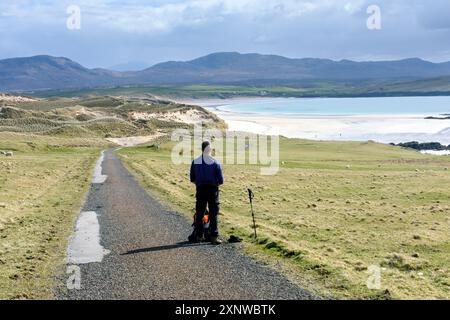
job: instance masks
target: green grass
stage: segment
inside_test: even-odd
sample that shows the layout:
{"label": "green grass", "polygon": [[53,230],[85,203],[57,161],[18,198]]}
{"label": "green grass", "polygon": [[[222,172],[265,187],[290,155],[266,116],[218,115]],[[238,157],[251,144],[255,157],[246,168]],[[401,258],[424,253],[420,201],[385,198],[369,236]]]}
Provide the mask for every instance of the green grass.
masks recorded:
{"label": "green grass", "polygon": [[[410,299],[449,299],[450,285],[448,257],[450,250],[450,229],[449,224],[450,204],[450,158],[426,156],[413,151],[369,142],[316,142],[294,139],[281,139],[281,159],[284,163],[276,176],[260,176],[258,167],[253,165],[224,165],[226,183],[222,189],[222,224],[225,235],[236,234],[244,238],[246,251],[275,264],[300,285],[326,296],[342,298],[383,299],[389,298]],[[190,218],[194,208],[194,189],[188,180],[188,165],[174,166],[169,156],[173,143],[166,143],[157,148],[143,147],[124,149],[119,152],[130,169],[140,180],[143,185]],[[246,191],[247,186],[254,190],[259,239],[256,243],[251,238],[251,219]],[[381,265],[382,269],[382,290],[370,290],[366,288],[367,270],[372,265]]]}
{"label": "green grass", "polygon": [[153,95],[165,97],[199,98],[223,98],[247,96],[298,97],[324,95],[332,95],[344,89],[334,84],[318,82],[304,86],[263,86],[231,85],[198,85],[176,86],[144,86],[130,87],[108,88],[87,89],[72,91],[40,92],[36,95],[46,98],[55,96],[67,98],[90,95],[113,95],[136,96]]}
{"label": "green grass", "polygon": [[93,166],[99,155],[99,150],[107,146],[102,140],[75,138],[70,139],[9,133],[0,133],[0,150],[14,151],[14,157],[0,156],[0,299],[50,299],[54,296],[52,290],[55,285],[55,276],[63,268],[68,239],[73,229],[74,221],[79,214],[83,199],[90,185]]}
{"label": "green grass", "polygon": [[[280,151],[282,166],[279,173],[272,177],[259,176],[259,167],[252,165],[224,165],[226,180],[222,196],[222,224],[224,235],[237,234],[245,240],[244,249],[250,254],[273,264],[302,286],[325,296],[372,299],[397,298],[406,299],[449,298],[450,281],[448,272],[450,193],[450,158],[426,156],[410,150],[368,142],[318,142],[282,138]],[[37,102],[15,104],[6,114],[4,108],[0,116],[0,150],[15,151],[12,158],[0,157],[0,298],[51,298],[54,276],[63,263],[67,239],[90,181],[91,169],[100,149],[107,147],[102,137],[141,135],[157,130],[167,132],[175,128],[190,126],[159,120],[129,121],[130,112],[163,112],[185,110],[186,106],[174,104],[149,97],[133,98],[115,98],[100,90],[103,95],[73,99],[54,98]],[[169,158],[173,143],[160,139],[158,148],[138,147],[120,151],[126,164],[148,190],[154,191],[164,200],[191,218],[194,205],[194,190],[187,178],[188,166],[174,166]],[[182,89],[187,96],[249,90],[249,94],[255,94],[260,87],[189,86]],[[367,268],[375,263],[382,267],[382,290],[371,291],[366,288]],[[254,190],[259,239],[252,241],[251,219],[246,193],[247,186]],[[145,96],[149,88],[113,89],[114,94],[139,93]],[[223,128],[223,122],[214,117],[213,125]],[[298,89],[279,87],[280,92]],[[173,93],[173,87],[158,89]]]}
{"label": "green grass", "polygon": [[[9,158],[0,153],[0,299],[47,299],[53,297],[53,289],[56,276],[62,271],[68,238],[73,229],[74,219],[78,216],[83,199],[91,182],[92,168],[100,150],[105,148],[109,145],[104,138],[111,137],[145,136],[190,126],[174,121],[164,121],[160,119],[136,120],[130,116],[133,112],[148,113],[161,113],[173,111],[183,112],[193,108],[151,98],[140,99],[100,96],[76,99],[66,99],[56,98],[26,103],[9,103],[10,107],[2,107],[0,111],[0,151],[12,151],[15,155]],[[205,116],[211,115],[212,125],[224,125],[223,121],[205,111]]]}
{"label": "green grass", "polygon": [[135,86],[108,88],[85,89],[68,91],[47,91],[32,93],[38,96],[46,98],[53,97],[63,97],[70,98],[82,96],[99,95],[97,96],[108,95],[139,96],[153,95],[172,98],[192,98],[196,99],[213,98],[254,97],[322,97],[372,97],[395,96],[450,95],[450,90],[448,78],[441,78],[411,81],[376,81],[366,82],[362,81],[354,82],[307,80],[296,83],[264,84],[237,84],[211,85],[199,84],[179,86],[174,85],[158,86]]}

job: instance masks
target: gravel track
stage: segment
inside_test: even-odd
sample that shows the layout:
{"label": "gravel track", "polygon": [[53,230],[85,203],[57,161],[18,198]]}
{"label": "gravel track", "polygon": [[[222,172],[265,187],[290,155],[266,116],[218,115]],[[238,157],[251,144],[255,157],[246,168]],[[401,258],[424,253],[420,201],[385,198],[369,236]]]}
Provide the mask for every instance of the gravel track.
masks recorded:
{"label": "gravel track", "polygon": [[104,184],[93,184],[82,211],[97,211],[100,227],[101,245],[112,252],[99,263],[80,264],[81,274],[81,290],[67,290],[65,284],[67,279],[61,279],[56,295],[58,299],[227,299],[233,300],[250,299],[262,300],[269,299],[315,299],[312,295],[295,285],[275,271],[242,254],[231,244],[213,246],[208,244],[190,245],[185,241],[191,230],[191,222],[179,214],[168,211],[139,185],[112,150],[107,150],[103,164],[103,174],[109,176]]}

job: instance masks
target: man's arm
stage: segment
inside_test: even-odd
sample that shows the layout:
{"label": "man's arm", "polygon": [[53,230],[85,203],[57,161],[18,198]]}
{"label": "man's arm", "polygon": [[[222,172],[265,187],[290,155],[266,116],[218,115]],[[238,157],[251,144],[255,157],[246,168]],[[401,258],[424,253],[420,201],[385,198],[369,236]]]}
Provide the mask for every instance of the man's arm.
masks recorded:
{"label": "man's arm", "polygon": [[193,183],[195,183],[195,179],[196,179],[195,175],[194,162],[192,162],[190,170],[190,181]]}
{"label": "man's arm", "polygon": [[222,170],[220,163],[217,162],[216,165],[216,178],[218,185],[222,185],[224,184],[224,180]]}

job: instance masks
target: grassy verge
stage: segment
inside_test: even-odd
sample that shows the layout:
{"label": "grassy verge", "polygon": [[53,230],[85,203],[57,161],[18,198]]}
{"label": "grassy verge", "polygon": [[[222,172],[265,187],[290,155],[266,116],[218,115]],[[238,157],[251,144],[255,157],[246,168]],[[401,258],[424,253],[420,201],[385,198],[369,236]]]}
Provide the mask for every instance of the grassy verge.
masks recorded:
{"label": "grassy verge", "polygon": [[287,82],[275,84],[266,83],[223,85],[204,85],[200,84],[180,86],[173,85],[161,86],[139,86],[74,90],[33,92],[33,94],[44,98],[59,97],[75,97],[93,95],[121,95],[128,96],[149,94],[162,97],[185,98],[195,98],[199,99],[212,98],[257,97],[374,97],[397,96],[423,96],[450,95],[450,87],[446,77],[412,81],[383,81],[353,82],[310,80],[301,81],[297,83]]}
{"label": "grassy verge", "polygon": [[79,213],[81,204],[90,184],[93,165],[99,154],[100,148],[105,147],[103,142],[93,139],[84,139],[74,138],[70,139],[7,133],[0,133],[0,150],[7,150],[15,152],[13,157],[0,156],[0,299],[51,299],[55,275],[64,262],[67,243],[75,219]]}
{"label": "grassy verge", "polygon": [[[247,251],[274,263],[301,285],[320,294],[340,298],[385,299],[449,299],[450,279],[448,271],[448,253],[450,249],[450,183],[450,158],[425,156],[416,152],[374,143],[340,142],[315,142],[293,139],[281,139],[281,171],[275,176],[260,176],[258,166],[224,164],[226,182],[222,194],[222,224],[225,235],[232,233],[244,238]],[[172,143],[166,143],[157,148],[143,147],[124,149],[119,152],[130,170],[138,177],[143,185],[190,218],[193,214],[194,189],[188,180],[188,165],[173,165],[170,158]],[[247,187],[252,187],[256,194],[255,203],[259,236],[258,241],[251,241],[251,220],[246,192]],[[381,267],[381,290],[369,290],[366,285],[369,276],[368,269],[374,265]]]}

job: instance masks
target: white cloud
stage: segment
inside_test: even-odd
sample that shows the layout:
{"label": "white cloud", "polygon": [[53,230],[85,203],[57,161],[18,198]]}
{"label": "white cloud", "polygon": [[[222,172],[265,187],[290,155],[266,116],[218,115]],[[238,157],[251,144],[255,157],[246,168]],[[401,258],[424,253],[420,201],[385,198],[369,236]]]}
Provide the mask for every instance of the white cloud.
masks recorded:
{"label": "white cloud", "polygon": [[358,1],[353,1],[347,2],[344,6],[345,11],[349,12],[351,14],[361,11],[365,3],[365,1],[363,0],[356,0]]}
{"label": "white cloud", "polygon": [[230,16],[238,16],[242,19],[256,20],[260,19],[279,18],[295,19],[321,10],[344,9],[351,13],[361,7],[362,0],[274,0],[270,1],[252,0],[178,0],[149,2],[141,0],[129,1],[100,0],[96,1],[86,0],[71,1],[67,0],[60,1],[52,0],[42,1],[24,0],[19,0],[14,2],[0,3],[0,10],[2,16],[41,21],[46,24],[59,23],[64,16],[66,7],[75,3],[81,8],[83,20],[88,25],[114,30],[136,33],[147,33],[168,32],[180,27],[192,27],[219,22]]}
{"label": "white cloud", "polygon": [[303,16],[319,11],[329,10],[340,11],[345,10],[350,13],[360,10],[365,0],[274,0],[270,1],[252,0],[195,0],[173,1],[150,5],[142,1],[136,1],[131,4],[113,4],[109,1],[103,0],[101,5],[93,5],[89,2],[81,6],[86,8],[87,18],[91,19],[93,23],[99,23],[102,27],[137,33],[167,32],[180,27],[191,27],[220,22],[233,16],[252,21],[274,19],[278,18],[285,19],[297,19]]}
{"label": "white cloud", "polygon": [[263,34],[264,35],[261,35],[257,36],[254,40],[255,43],[264,43],[268,41],[269,41],[269,37],[268,36]]}
{"label": "white cloud", "polygon": [[[384,57],[400,58],[417,56],[439,60],[448,58],[450,27],[446,12],[450,9],[450,0],[437,0],[425,2],[421,0],[193,0],[16,0],[12,1],[0,1],[0,58],[44,53],[67,56],[91,66],[107,66],[138,59],[150,63],[171,59],[188,59],[216,51],[231,51],[273,53],[295,57],[351,58],[358,59]],[[366,7],[374,3],[382,8],[383,29],[378,32],[369,32],[366,27]],[[82,27],[81,31],[69,32],[66,27],[67,6],[77,4],[81,9]]]}

